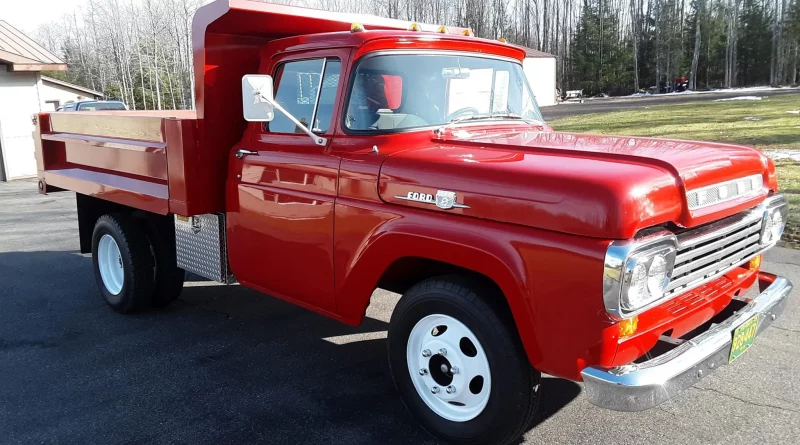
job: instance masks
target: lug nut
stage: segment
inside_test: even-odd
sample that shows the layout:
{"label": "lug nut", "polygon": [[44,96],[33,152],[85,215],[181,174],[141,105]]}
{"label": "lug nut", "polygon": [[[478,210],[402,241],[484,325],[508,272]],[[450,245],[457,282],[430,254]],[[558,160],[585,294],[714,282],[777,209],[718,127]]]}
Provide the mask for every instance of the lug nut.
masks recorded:
{"label": "lug nut", "polygon": [[422,356],[425,357],[430,357],[432,354],[430,350],[428,349],[426,349],[422,351]]}
{"label": "lug nut", "polygon": [[451,385],[446,388],[446,392],[449,394],[452,394],[456,392],[456,390],[455,386]]}
{"label": "lug nut", "polygon": [[450,370],[453,375],[458,374],[459,370],[458,367],[454,366],[453,365]]}
{"label": "lug nut", "polygon": [[434,394],[438,394],[440,390],[440,388],[436,386],[435,386],[431,388],[431,392]]}
{"label": "lug nut", "polygon": [[438,352],[439,355],[446,356],[447,354],[447,350],[444,348],[440,348]]}
{"label": "lug nut", "polygon": [[426,368],[422,368],[419,370],[419,374],[422,376],[424,376],[428,374],[428,370]]}

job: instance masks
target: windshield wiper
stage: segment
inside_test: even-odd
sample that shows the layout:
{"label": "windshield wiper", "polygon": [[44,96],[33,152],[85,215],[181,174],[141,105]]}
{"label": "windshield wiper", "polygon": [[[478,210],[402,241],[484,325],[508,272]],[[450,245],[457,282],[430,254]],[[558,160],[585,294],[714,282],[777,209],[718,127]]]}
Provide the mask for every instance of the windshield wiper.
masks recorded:
{"label": "windshield wiper", "polygon": [[515,113],[508,112],[506,113],[496,113],[491,115],[492,118],[511,119],[521,120],[527,123],[535,124],[538,125],[543,126],[546,124],[542,121],[530,118],[527,118]]}
{"label": "windshield wiper", "polygon": [[505,119],[520,120],[530,124],[541,126],[546,124],[542,121],[523,117],[516,113],[506,112],[507,113],[477,114],[457,117],[452,119],[444,125],[443,125],[436,130],[436,134],[443,134],[445,130],[451,126],[461,122],[477,120],[484,120]]}
{"label": "windshield wiper", "polygon": [[544,125],[544,122],[534,119],[527,118],[515,113],[508,112],[504,113],[479,114],[457,117],[449,121],[447,125],[454,124],[460,122],[472,120],[480,120],[503,119],[509,119],[520,120],[539,125]]}

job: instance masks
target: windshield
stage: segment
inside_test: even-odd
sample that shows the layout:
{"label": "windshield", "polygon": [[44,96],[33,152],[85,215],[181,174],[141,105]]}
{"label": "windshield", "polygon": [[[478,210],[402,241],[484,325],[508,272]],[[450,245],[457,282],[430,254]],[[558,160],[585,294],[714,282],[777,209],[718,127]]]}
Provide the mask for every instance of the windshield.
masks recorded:
{"label": "windshield", "polygon": [[359,131],[388,131],[440,125],[467,119],[525,119],[542,121],[541,114],[525,78],[521,65],[512,61],[478,56],[415,54],[373,56],[361,61],[356,69],[344,124],[347,129]]}
{"label": "windshield", "polygon": [[110,110],[126,110],[125,105],[121,102],[86,102],[79,105],[79,110],[84,111]]}

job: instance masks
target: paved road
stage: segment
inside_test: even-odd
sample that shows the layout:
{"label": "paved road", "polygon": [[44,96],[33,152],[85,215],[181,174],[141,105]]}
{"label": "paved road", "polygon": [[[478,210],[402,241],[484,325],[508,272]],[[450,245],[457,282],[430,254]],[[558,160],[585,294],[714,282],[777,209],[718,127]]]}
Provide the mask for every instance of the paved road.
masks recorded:
{"label": "paved road", "polygon": [[[78,254],[77,224],[72,193],[38,196],[34,181],[0,183],[0,444],[110,444],[123,443],[250,444],[435,444],[405,411],[392,384],[387,365],[384,336],[395,295],[377,291],[364,326],[353,328],[240,287],[223,287],[200,281],[190,283],[181,299],[166,310],[121,317],[104,306],[95,288],[90,259]],[[536,426],[525,435],[525,444],[597,444],[601,443],[698,444],[795,444],[800,433],[800,301],[796,295],[785,314],[743,357],[659,408],[631,415],[593,408],[584,398],[580,385],[554,378],[544,378],[542,410]],[[764,267],[800,283],[800,251],[779,250],[769,255]]]}
{"label": "paved road", "polygon": [[683,94],[622,98],[587,99],[583,104],[573,103],[566,103],[542,108],[542,112],[546,120],[550,121],[560,118],[570,116],[602,112],[618,111],[635,108],[642,108],[657,105],[673,104],[705,101],[742,96],[754,96],[769,97],[779,95],[800,93],[800,88],[786,88],[788,89],[772,90],[735,92],[715,93]]}

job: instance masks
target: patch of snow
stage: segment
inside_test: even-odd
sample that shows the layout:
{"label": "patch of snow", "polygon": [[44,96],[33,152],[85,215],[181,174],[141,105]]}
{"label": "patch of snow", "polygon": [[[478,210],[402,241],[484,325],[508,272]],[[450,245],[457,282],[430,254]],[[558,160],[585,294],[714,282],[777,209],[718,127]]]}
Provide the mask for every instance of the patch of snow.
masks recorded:
{"label": "patch of snow", "polygon": [[785,112],[793,114],[799,114],[800,116],[800,110],[790,110]]}
{"label": "patch of snow", "polygon": [[743,120],[754,121],[760,121],[763,119],[759,117],[754,117],[748,116],[743,118],[745,119]]}
{"label": "patch of snow", "polygon": [[749,100],[760,100],[763,98],[759,96],[738,96],[736,97],[719,99],[715,100],[716,102],[727,101]]}
{"label": "patch of snow", "polygon": [[785,160],[800,161],[800,149],[780,149],[776,150],[770,150],[763,152],[773,160]]}
{"label": "patch of snow", "polygon": [[755,86],[757,87],[735,88],[716,89],[705,91],[695,91],[689,90],[681,92],[674,92],[659,94],[644,93],[640,92],[632,94],[628,96],[622,96],[625,97],[654,97],[678,95],[691,94],[702,94],[725,93],[734,93],[739,92],[744,93],[762,91],[785,90],[800,90],[798,87],[787,87]]}

